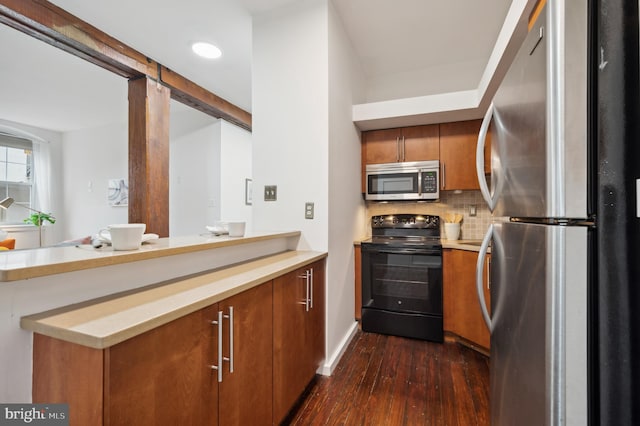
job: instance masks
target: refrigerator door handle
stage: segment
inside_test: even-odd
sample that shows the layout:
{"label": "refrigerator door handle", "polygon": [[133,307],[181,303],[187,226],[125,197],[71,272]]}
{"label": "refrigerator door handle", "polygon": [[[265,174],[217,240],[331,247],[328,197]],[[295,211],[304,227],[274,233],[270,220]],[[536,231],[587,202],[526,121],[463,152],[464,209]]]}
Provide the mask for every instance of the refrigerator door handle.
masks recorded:
{"label": "refrigerator door handle", "polygon": [[487,110],[482,122],[479,132],[476,153],[476,170],[481,193],[491,212],[494,210],[497,200],[493,198],[489,190],[484,171],[484,149],[489,126],[493,116],[494,106],[492,102]]}
{"label": "refrigerator door handle", "polygon": [[479,251],[476,268],[476,289],[479,302],[483,317],[483,318],[490,332],[492,329],[491,319],[486,304],[483,288],[483,276],[484,266],[489,244],[493,236],[493,224],[491,224],[488,229],[484,237],[481,245]]}

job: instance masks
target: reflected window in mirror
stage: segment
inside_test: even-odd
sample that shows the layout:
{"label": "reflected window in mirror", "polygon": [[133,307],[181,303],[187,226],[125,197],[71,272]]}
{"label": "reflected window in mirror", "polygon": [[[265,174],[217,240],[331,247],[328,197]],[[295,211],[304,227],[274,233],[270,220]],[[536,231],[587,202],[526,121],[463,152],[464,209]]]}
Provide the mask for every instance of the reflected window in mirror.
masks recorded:
{"label": "reflected window in mirror", "polygon": [[[16,203],[29,208],[33,208],[32,204],[33,184],[33,142],[30,140],[0,133],[0,200],[9,197],[14,199]],[[0,223],[8,224],[23,223],[25,216],[26,218],[24,209],[0,209]]]}

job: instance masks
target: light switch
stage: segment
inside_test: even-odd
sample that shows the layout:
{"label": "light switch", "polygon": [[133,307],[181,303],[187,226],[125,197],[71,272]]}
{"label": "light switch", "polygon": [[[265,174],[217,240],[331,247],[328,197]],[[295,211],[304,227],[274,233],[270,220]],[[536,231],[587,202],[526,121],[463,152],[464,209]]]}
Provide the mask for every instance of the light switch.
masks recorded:
{"label": "light switch", "polygon": [[275,185],[265,185],[264,190],[264,201],[276,201],[277,199],[277,186]]}
{"label": "light switch", "polygon": [[313,219],[314,217],[314,203],[312,202],[306,202],[305,205],[305,219]]}

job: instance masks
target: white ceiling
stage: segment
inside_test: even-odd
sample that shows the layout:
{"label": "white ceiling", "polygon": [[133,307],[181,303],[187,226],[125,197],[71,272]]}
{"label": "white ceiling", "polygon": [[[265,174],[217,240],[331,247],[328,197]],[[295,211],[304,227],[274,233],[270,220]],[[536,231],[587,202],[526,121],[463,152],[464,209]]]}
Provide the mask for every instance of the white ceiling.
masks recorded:
{"label": "white ceiling", "polygon": [[[458,1],[428,0],[332,0],[357,53],[365,73],[368,101],[384,100],[471,89],[477,86],[512,0]],[[89,2],[85,0],[52,0],[59,6],[148,56],[244,109],[251,111],[251,17],[297,2],[315,0],[111,0],[107,2]],[[127,86],[124,79],[0,24],[0,118],[60,131],[96,126],[126,119]],[[224,55],[216,62],[197,58],[190,51],[190,44],[197,40],[211,41],[222,49]]]}

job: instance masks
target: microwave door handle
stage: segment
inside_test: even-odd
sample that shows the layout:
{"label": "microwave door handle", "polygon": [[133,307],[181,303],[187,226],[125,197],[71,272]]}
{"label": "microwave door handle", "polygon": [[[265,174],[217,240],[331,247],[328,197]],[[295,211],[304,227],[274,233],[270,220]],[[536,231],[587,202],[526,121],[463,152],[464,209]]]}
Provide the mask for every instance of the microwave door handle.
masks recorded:
{"label": "microwave door handle", "polygon": [[422,170],[418,170],[418,196],[421,197],[422,195]]}

